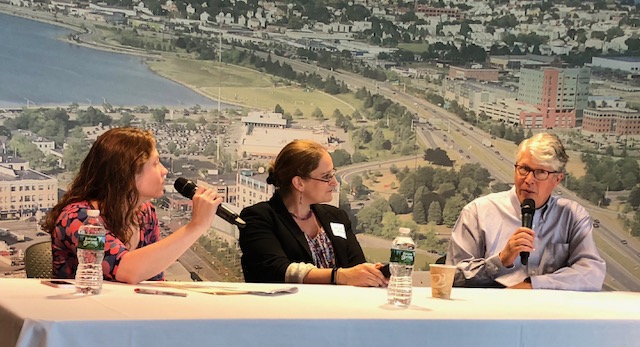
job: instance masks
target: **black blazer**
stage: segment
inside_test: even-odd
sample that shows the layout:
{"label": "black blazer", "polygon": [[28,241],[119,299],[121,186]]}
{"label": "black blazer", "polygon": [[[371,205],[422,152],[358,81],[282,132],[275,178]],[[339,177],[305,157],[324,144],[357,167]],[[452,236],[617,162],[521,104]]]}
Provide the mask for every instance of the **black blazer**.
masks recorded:
{"label": "black blazer", "polygon": [[[243,253],[241,261],[246,282],[264,282],[283,283],[285,279],[285,273],[288,266],[295,262],[313,263],[311,252],[303,232],[289,213],[277,191],[269,201],[259,203],[244,209],[239,216],[246,222],[246,227],[240,230],[239,243]],[[323,204],[310,205],[332,243],[335,254],[335,262],[337,267],[351,267],[365,262],[365,256],[354,234],[347,214],[342,210],[332,206]],[[346,239],[335,235],[330,223],[338,223],[344,225]]]}

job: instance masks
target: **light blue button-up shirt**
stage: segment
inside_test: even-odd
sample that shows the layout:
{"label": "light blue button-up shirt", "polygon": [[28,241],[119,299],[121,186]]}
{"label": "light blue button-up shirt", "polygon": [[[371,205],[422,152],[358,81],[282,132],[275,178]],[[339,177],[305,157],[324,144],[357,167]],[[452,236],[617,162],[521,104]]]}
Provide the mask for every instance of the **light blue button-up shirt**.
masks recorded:
{"label": "light blue button-up shirt", "polygon": [[591,219],[586,210],[576,202],[568,199],[551,196],[546,204],[535,211],[532,228],[535,232],[534,251],[530,254],[527,266],[522,265],[519,256],[510,268],[503,266],[498,256],[512,235],[521,224],[521,207],[514,188],[508,191],[490,194],[476,199],[464,207],[454,227],[447,255],[447,264],[457,265],[457,269],[454,286],[490,286],[494,281],[508,287],[521,282],[527,277],[531,278],[533,289],[554,289],[588,291],[601,291],[607,266],[600,256],[593,239]]}

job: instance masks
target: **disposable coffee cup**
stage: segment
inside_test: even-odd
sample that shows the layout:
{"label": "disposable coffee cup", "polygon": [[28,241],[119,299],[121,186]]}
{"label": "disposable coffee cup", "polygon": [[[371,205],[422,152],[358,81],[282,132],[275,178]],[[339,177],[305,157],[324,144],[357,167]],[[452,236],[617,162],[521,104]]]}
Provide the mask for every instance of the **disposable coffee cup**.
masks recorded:
{"label": "disposable coffee cup", "polygon": [[451,292],[455,275],[456,267],[451,265],[431,264],[430,265],[431,283],[432,293],[432,297],[437,298],[446,299],[450,299]]}

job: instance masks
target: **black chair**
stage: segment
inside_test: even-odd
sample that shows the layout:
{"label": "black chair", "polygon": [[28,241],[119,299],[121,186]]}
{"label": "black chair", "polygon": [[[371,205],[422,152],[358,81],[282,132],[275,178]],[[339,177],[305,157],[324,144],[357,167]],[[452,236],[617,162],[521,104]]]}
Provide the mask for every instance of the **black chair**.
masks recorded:
{"label": "black chair", "polygon": [[25,269],[27,278],[51,278],[52,274],[52,256],[51,241],[43,241],[30,245],[25,251],[24,257]]}

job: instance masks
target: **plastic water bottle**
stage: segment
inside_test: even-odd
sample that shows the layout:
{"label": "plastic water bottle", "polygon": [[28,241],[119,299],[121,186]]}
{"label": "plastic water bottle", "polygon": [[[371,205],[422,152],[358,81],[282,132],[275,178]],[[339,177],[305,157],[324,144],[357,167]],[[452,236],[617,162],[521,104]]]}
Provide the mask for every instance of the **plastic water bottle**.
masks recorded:
{"label": "plastic water bottle", "polygon": [[76,293],[82,294],[95,295],[100,293],[102,288],[103,276],[102,262],[104,257],[105,239],[106,230],[99,219],[100,210],[87,210],[88,217],[78,231],[78,240],[77,251],[78,265],[75,280]]}
{"label": "plastic water bottle", "polygon": [[390,260],[390,268],[391,276],[388,285],[388,303],[401,307],[409,307],[412,297],[412,275],[415,258],[415,244],[410,235],[410,229],[406,228],[399,228],[400,235],[395,238],[392,244]]}

